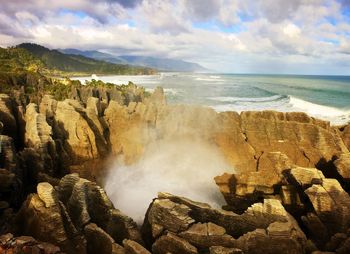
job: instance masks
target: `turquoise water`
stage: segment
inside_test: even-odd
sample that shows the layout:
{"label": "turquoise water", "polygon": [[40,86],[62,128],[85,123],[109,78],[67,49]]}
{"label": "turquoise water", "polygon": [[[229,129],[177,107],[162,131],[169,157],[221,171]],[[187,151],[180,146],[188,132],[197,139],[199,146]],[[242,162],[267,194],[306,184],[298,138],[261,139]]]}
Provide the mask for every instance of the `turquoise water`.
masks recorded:
{"label": "turquoise water", "polygon": [[[102,76],[97,78],[106,82],[110,82],[118,84],[126,83],[130,81],[143,86],[150,91],[159,86],[163,87],[167,96],[168,103],[195,104],[203,105],[211,107],[220,112],[225,111],[266,110],[274,110],[286,112],[291,111],[300,111],[305,112],[313,116],[330,121],[334,124],[342,124],[350,121],[350,76],[314,76],[280,75],[208,74],[180,73],[162,73],[158,75],[144,76]],[[83,82],[91,77],[78,78]]]}

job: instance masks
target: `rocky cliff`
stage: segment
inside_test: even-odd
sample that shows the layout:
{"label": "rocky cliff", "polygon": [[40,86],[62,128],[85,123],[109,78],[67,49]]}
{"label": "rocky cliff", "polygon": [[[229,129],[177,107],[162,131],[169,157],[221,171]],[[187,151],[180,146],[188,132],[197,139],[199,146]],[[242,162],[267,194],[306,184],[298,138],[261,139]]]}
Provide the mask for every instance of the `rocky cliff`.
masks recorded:
{"label": "rocky cliff", "polygon": [[[122,89],[112,88],[73,87],[67,100],[59,101],[48,95],[40,97],[37,103],[28,103],[23,92],[18,91],[16,96],[0,95],[0,215],[0,231],[4,234],[10,232],[16,236],[4,235],[0,240],[0,249],[30,249],[32,254],[36,250],[48,253],[157,253],[309,253],[317,250],[344,253],[350,252],[350,199],[349,195],[350,165],[349,141],[350,125],[338,127],[332,126],[327,122],[312,118],[303,113],[285,113],[269,111],[236,113],[232,112],[218,113],[208,108],[186,105],[167,105],[161,87],[149,95],[142,89],[132,84]],[[118,157],[126,164],[135,163],[140,159],[148,145],[158,140],[198,140],[199,139],[218,147],[230,166],[225,174],[214,178],[226,201],[225,210],[214,209],[209,205],[161,192],[150,205],[140,229],[132,219],[115,208],[102,188],[97,184],[104,173],[109,159]],[[19,235],[35,237],[23,240]]]}

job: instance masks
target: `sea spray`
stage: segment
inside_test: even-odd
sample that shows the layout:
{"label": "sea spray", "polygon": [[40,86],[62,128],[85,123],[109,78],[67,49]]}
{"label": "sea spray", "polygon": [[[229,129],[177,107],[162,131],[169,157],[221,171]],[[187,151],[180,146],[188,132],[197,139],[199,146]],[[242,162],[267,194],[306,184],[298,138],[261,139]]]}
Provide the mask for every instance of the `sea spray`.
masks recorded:
{"label": "sea spray", "polygon": [[224,200],[215,183],[213,178],[227,171],[233,172],[221,153],[215,145],[199,139],[180,139],[164,140],[164,139],[148,145],[142,158],[135,164],[128,166],[122,164],[120,160],[116,160],[105,179],[105,189],[116,207],[133,218],[139,223],[142,223],[146,211],[153,198],[156,198],[158,192],[166,192],[187,197],[197,201],[206,202],[215,207],[220,207],[224,204]]}

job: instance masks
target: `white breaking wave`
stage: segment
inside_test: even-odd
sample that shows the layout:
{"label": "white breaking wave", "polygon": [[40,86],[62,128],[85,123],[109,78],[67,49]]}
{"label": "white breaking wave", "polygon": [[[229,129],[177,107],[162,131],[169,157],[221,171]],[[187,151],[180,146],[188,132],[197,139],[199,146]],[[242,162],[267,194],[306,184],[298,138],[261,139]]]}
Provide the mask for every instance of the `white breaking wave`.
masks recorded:
{"label": "white breaking wave", "polygon": [[280,95],[272,95],[274,96],[266,97],[255,97],[250,98],[244,97],[211,97],[208,99],[212,100],[224,102],[267,102],[274,101],[287,98],[286,96]]}
{"label": "white breaking wave", "polygon": [[195,79],[195,80],[200,81],[205,81],[218,82],[225,81],[219,78],[206,78],[198,77],[196,78]]}
{"label": "white breaking wave", "polygon": [[295,109],[299,109],[304,112],[314,115],[322,115],[332,117],[338,116],[342,116],[348,114],[350,114],[350,110],[344,110],[328,106],[321,105],[312,103],[301,99],[290,96],[290,98],[289,102]]}
{"label": "white breaking wave", "polygon": [[313,103],[291,96],[290,97],[289,103],[293,106],[293,111],[301,111],[306,113],[314,117],[329,121],[333,124],[338,125],[345,124],[349,122],[350,120],[350,109],[340,109],[328,106],[321,105]]}
{"label": "white breaking wave", "polygon": [[235,111],[239,112],[246,111],[254,111],[273,110],[285,112],[304,112],[311,116],[324,120],[329,121],[333,124],[338,125],[345,124],[350,121],[350,109],[340,109],[328,106],[321,105],[310,102],[291,96],[274,95],[276,96],[257,98],[247,98],[225,97],[216,97],[211,99],[219,101],[228,102],[227,104],[223,104],[211,106],[211,107],[218,112],[231,111]]}

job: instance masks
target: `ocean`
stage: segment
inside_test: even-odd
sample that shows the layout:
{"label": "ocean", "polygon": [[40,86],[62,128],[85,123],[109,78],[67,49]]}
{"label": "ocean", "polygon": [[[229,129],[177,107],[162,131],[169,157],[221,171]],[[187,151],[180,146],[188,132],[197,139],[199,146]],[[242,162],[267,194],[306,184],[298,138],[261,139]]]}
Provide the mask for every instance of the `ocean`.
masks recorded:
{"label": "ocean", "polygon": [[[238,112],[250,110],[258,111],[265,110],[273,110],[285,112],[298,111],[304,112],[314,117],[330,121],[333,125],[340,125],[350,122],[350,76],[315,76],[293,75],[263,75],[241,74],[208,74],[186,73],[161,73],[156,75],[144,76],[94,76],[93,78],[117,84],[127,84],[129,80],[138,85],[143,86],[150,92],[157,86],[163,86],[169,104],[196,104],[211,107],[219,112],[226,111],[236,111]],[[84,83],[86,79],[91,81],[92,77],[75,78]]]}

